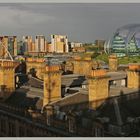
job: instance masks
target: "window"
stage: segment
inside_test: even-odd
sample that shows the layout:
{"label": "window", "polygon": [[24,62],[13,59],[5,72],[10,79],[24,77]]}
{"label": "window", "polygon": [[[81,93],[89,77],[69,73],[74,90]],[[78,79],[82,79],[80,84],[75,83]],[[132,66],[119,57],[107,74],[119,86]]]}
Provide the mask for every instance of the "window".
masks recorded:
{"label": "window", "polygon": [[64,42],[64,38],[61,38],[60,41],[63,42]]}

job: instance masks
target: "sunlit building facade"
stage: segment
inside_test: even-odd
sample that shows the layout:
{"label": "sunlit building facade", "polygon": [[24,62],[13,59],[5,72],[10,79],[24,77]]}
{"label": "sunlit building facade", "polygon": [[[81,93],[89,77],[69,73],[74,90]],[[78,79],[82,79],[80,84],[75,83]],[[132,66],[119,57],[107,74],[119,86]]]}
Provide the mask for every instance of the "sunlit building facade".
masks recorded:
{"label": "sunlit building facade", "polygon": [[51,35],[51,41],[52,47],[51,51],[57,53],[68,53],[69,51],[68,46],[69,48],[68,43],[68,37],[63,35]]}
{"label": "sunlit building facade", "polygon": [[39,36],[36,36],[35,41],[35,52],[46,52],[46,45],[45,36],[41,35],[37,35]]}

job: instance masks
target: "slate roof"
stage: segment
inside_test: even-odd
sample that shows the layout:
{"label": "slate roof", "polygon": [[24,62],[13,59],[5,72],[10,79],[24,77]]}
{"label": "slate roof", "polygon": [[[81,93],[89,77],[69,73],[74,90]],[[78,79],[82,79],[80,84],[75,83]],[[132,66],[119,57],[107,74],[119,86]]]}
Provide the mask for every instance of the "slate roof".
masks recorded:
{"label": "slate roof", "polygon": [[57,101],[55,101],[49,104],[55,106],[59,106],[59,109],[60,107],[63,111],[65,110],[66,112],[70,110],[79,110],[81,108],[86,108],[88,104],[88,96],[87,91],[80,92],[80,91],[76,93],[65,97]]}
{"label": "slate roof", "polygon": [[5,103],[10,104],[8,105],[16,106],[23,109],[27,109],[27,108],[31,107],[39,109],[41,109],[42,105],[43,95],[43,91],[40,90],[40,91],[37,89],[22,87],[22,88],[16,90],[9,98],[5,100]]}
{"label": "slate roof", "polygon": [[122,71],[117,71],[119,72],[107,72],[107,75],[110,76],[110,80],[118,80],[126,78],[127,76],[126,72]]}
{"label": "slate roof", "polygon": [[[131,117],[136,117],[140,116],[140,107],[139,109],[140,103],[140,93],[138,89],[132,89],[124,87],[123,88],[119,87],[114,87],[110,89],[110,97],[107,99],[105,101],[98,109],[97,107],[96,116],[99,117],[106,117],[110,119],[110,122],[111,124],[120,125],[127,123],[128,118]],[[83,89],[78,92],[74,94],[67,96],[58,101],[52,102],[51,105],[55,106],[59,106],[60,109],[67,112],[67,111],[71,110],[78,111],[85,109],[88,111],[88,91]],[[88,113],[86,117],[92,119],[93,119],[92,116],[96,117],[95,116],[95,111],[93,110],[90,114]],[[93,112],[93,116],[92,114]]]}
{"label": "slate roof", "polygon": [[139,109],[140,103],[140,98],[139,93],[131,93],[133,94],[129,94],[118,97],[115,97],[108,99],[102,107],[102,108],[98,110],[100,113],[99,117],[108,117],[110,119],[110,123],[113,124],[118,125],[122,125],[128,123],[128,118],[130,118],[139,117],[140,115],[140,107]]}
{"label": "slate roof", "polygon": [[[74,74],[71,74],[67,75],[62,75],[62,84],[61,82],[62,87],[79,87],[83,84],[86,79],[85,80],[85,76],[81,75]],[[32,77],[30,77],[28,82],[28,86],[29,85],[32,87],[43,89],[43,81],[39,79]]]}
{"label": "slate roof", "polygon": [[62,75],[62,87],[80,87],[86,80],[85,76],[84,75],[70,74],[68,75]]}

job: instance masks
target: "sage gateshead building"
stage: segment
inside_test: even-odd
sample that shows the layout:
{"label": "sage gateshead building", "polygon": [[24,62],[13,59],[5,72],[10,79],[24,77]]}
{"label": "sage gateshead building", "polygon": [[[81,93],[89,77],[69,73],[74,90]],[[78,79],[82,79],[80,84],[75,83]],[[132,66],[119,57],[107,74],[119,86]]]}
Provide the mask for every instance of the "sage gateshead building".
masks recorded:
{"label": "sage gateshead building", "polygon": [[110,40],[106,42],[104,46],[106,53],[113,53],[117,55],[118,57],[129,56],[140,56],[140,24],[128,24],[130,25],[126,25],[121,27],[117,29],[113,36]]}

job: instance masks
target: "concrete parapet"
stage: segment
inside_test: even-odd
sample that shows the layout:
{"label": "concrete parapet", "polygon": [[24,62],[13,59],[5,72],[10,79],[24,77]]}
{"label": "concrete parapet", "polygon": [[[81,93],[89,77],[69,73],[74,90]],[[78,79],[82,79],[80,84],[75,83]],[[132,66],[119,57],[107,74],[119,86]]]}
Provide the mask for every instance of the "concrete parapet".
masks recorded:
{"label": "concrete parapet", "polygon": [[118,67],[118,59],[116,55],[114,54],[113,54],[109,56],[109,70],[112,71],[117,71]]}

